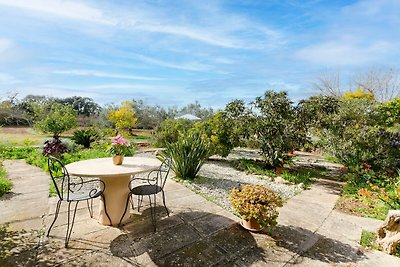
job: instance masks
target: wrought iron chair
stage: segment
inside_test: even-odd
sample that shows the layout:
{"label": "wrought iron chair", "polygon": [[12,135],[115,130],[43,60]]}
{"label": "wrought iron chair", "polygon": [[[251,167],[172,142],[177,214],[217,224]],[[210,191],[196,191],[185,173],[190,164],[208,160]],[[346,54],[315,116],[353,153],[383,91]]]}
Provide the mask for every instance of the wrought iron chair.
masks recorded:
{"label": "wrought iron chair", "polygon": [[[72,231],[76,213],[79,202],[86,200],[90,216],[93,218],[93,199],[99,197],[103,197],[105,212],[111,223],[111,220],[106,210],[106,205],[103,193],[105,189],[104,181],[98,180],[83,180],[82,177],[75,177],[70,176],[67,170],[61,161],[54,157],[50,156],[48,158],[48,169],[57,194],[59,198],[56,208],[54,219],[47,232],[47,238],[49,235],[51,230],[59,215],[60,207],[62,202],[68,202],[68,215],[67,230],[65,240],[65,247],[67,248]],[[70,214],[71,212],[71,202],[76,202],[71,222]],[[89,206],[89,200],[91,200],[91,204]]]}
{"label": "wrought iron chair", "polygon": [[163,204],[168,216],[169,216],[169,211],[165,203],[165,198],[164,187],[168,176],[170,171],[170,159],[164,159],[158,170],[150,171],[146,177],[133,177],[129,184],[130,191],[127,200],[124,212],[120,220],[119,225],[121,225],[122,221],[128,209],[129,205],[129,201],[131,201],[132,207],[134,210],[134,206],[132,198],[133,195],[137,195],[138,199],[138,210],[139,212],[143,201],[143,196],[148,196],[150,204],[150,208],[152,221],[154,227],[154,231],[156,231],[156,198],[157,194],[161,193],[162,195]]}

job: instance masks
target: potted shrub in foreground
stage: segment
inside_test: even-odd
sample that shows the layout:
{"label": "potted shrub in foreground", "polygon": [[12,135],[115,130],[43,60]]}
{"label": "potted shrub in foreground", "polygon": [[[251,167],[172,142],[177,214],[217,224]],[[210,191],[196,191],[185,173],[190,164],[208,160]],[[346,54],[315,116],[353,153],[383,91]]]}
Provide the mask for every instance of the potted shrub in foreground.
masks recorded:
{"label": "potted shrub in foreground", "polygon": [[259,231],[268,226],[275,226],[277,223],[278,212],[276,208],[282,206],[282,200],[279,195],[266,187],[261,185],[256,185],[250,184],[241,186],[241,187],[232,189],[230,193],[230,201],[232,206],[240,215],[242,219],[241,224],[244,228],[253,231]]}

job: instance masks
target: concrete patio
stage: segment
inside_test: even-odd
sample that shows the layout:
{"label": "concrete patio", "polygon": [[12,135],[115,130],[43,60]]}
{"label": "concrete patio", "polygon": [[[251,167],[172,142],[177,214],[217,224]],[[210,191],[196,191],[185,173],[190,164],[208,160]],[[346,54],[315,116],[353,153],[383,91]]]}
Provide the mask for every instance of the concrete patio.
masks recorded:
{"label": "concrete patio", "polygon": [[64,240],[66,228],[66,219],[65,204],[49,238],[45,238],[45,233],[54,216],[56,198],[47,198],[48,190],[49,176],[38,168],[27,165],[21,160],[3,162],[14,185],[13,193],[0,200],[0,223],[4,225],[0,230],[1,240],[0,266],[192,266],[361,266],[400,266],[400,259],[375,251],[366,251],[358,245],[362,229],[373,230],[379,225],[379,221],[351,216],[337,212],[333,209],[340,189],[340,183],[330,180],[320,180],[312,188],[289,200],[280,210],[279,225],[260,233],[251,233],[242,229],[238,223],[239,218],[170,179],[165,187],[167,203],[171,215],[167,217],[163,206],[158,207],[157,233],[153,232],[149,209],[145,205],[140,212],[131,210],[131,220],[121,228],[100,225],[96,220],[90,217],[85,203],[81,203],[76,218],[74,228],[68,248],[64,248]]}

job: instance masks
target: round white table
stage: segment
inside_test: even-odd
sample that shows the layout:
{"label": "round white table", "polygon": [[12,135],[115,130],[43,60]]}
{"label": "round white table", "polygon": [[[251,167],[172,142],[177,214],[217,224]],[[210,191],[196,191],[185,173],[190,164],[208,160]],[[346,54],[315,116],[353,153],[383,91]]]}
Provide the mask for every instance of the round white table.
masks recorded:
{"label": "round white table", "polygon": [[[125,209],[129,191],[128,185],[132,175],[157,170],[160,166],[161,163],[158,159],[142,157],[125,157],[122,165],[114,165],[112,158],[99,158],[74,162],[65,166],[70,175],[73,175],[83,177],[98,177],[105,185],[104,196],[106,204],[107,212],[113,222],[111,224],[105,213],[104,203],[102,198],[100,202],[100,208],[99,223],[106,225],[118,225]],[[129,212],[127,212],[123,218],[122,222],[126,221],[129,217]]]}

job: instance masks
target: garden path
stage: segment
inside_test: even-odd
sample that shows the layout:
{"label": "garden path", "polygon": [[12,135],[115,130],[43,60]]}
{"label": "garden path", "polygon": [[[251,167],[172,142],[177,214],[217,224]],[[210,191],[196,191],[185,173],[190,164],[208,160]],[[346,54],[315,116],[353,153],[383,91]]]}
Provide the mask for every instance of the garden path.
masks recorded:
{"label": "garden path", "polygon": [[[79,210],[69,249],[63,248],[63,238],[65,231],[65,213],[61,213],[49,240],[44,237],[44,228],[52,219],[56,198],[47,198],[49,176],[36,167],[27,165],[22,161],[5,161],[5,167],[14,185],[14,194],[0,200],[0,212],[1,224],[10,223],[11,231],[0,230],[0,265],[5,264],[28,266],[66,265],[75,266],[233,266],[400,266],[400,259],[375,251],[365,251],[358,244],[362,229],[373,230],[382,222],[376,220],[361,218],[334,211],[334,206],[339,194],[341,183],[334,179],[320,179],[311,188],[288,200],[280,210],[279,223],[277,227],[270,230],[269,234],[261,233],[250,233],[242,229],[237,222],[238,218],[216,205],[195,194],[180,184],[170,179],[166,186],[167,205],[171,212],[170,217],[159,218],[159,225],[157,233],[153,233],[149,221],[149,210],[145,208],[141,214],[136,211],[131,213],[132,222],[121,228],[116,228],[99,225],[95,220],[90,220],[84,204]],[[305,163],[324,164],[322,160],[315,156],[304,154]],[[336,165],[330,165],[332,172],[331,178],[338,174]],[[11,246],[15,240],[16,247]],[[8,252],[10,257],[4,259]]]}

